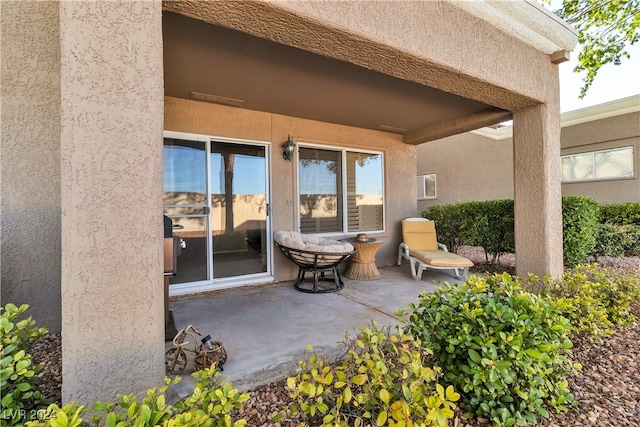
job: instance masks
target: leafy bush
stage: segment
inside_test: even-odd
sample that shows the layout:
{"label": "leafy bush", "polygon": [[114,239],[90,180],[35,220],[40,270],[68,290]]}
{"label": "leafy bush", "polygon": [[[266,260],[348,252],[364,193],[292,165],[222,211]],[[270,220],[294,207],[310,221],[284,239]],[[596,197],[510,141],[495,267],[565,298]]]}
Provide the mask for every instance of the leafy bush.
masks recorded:
{"label": "leafy bush", "polygon": [[600,256],[619,257],[624,256],[625,237],[621,230],[621,226],[609,224],[597,224],[597,234],[596,243],[591,253],[596,258]]}
{"label": "leafy bush", "polygon": [[[93,407],[92,423],[97,426],[102,425],[109,427],[122,426],[134,426],[139,427],[169,425],[198,427],[196,426],[221,427],[242,427],[247,423],[244,419],[233,421],[230,413],[235,409],[241,408],[242,404],[250,397],[246,394],[241,394],[227,382],[223,383],[213,379],[219,375],[214,364],[211,368],[196,372],[192,375],[199,379],[191,396],[173,406],[166,404],[165,395],[170,385],[179,382],[180,376],[173,381],[165,377],[165,384],[159,388],[153,388],[147,391],[146,397],[140,402],[135,394],[118,395],[115,403],[96,402]],[[46,418],[28,423],[28,427],[75,427],[86,424],[80,416],[87,411],[85,407],[73,402],[60,408],[55,403],[49,406]]]}
{"label": "leafy bush", "polygon": [[465,283],[455,286],[446,284],[433,293],[422,293],[417,304],[410,304],[411,311],[405,321],[408,330],[425,346],[432,349],[438,365],[444,367],[444,380],[454,385],[460,391],[468,415],[489,418],[496,425],[523,425],[536,422],[537,413],[547,418],[546,404],[560,411],[577,403],[569,392],[566,374],[571,367],[567,355],[572,344],[569,338],[571,327],[568,320],[542,298],[522,289],[517,279],[507,274],[484,278],[473,276]]}
{"label": "leafy bush", "polygon": [[410,335],[392,334],[390,328],[380,329],[375,323],[369,328],[361,328],[359,335],[348,343],[349,348],[345,358],[337,365],[327,365],[314,354],[307,363],[299,362],[303,372],[287,379],[287,386],[292,391],[291,396],[298,401],[294,411],[302,411],[313,426],[416,425],[445,426],[454,413],[455,403],[459,397],[451,385],[446,387],[437,383],[441,369],[428,367],[426,363],[431,352],[421,346]]}
{"label": "leafy bush", "polygon": [[[496,262],[503,253],[515,253],[514,213],[514,200],[506,199],[433,206],[420,215],[435,221],[440,242],[446,244],[454,253],[460,245],[478,246],[484,248],[487,261]],[[570,267],[585,261],[587,256],[593,251],[596,244],[599,207],[595,200],[585,197],[562,197],[564,264]]]}
{"label": "leafy bush", "polygon": [[528,289],[544,297],[566,317],[569,318],[576,334],[585,334],[589,336],[598,338],[610,333],[612,325],[625,325],[635,320],[631,307],[635,304],[640,304],[640,279],[619,273],[611,268],[603,268],[596,264],[578,265],[575,269],[566,271],[560,280],[554,280],[548,277],[541,278],[531,275],[526,285]]}
{"label": "leafy bush", "polygon": [[601,205],[600,207],[599,222],[605,223],[621,225],[636,224],[640,225],[640,203],[636,202],[631,203],[611,204]]}
{"label": "leafy bush", "polygon": [[433,206],[421,214],[422,217],[435,221],[437,229],[438,240],[447,246],[450,251],[455,253],[461,245],[471,244],[467,241],[475,230],[480,225],[471,214],[474,202],[462,203]]}
{"label": "leafy bush", "polygon": [[630,256],[640,256],[640,225],[628,225],[622,227],[622,232],[625,236],[624,241],[624,249],[625,255]]}
{"label": "leafy bush", "polygon": [[49,403],[38,389],[36,385],[38,372],[42,371],[42,365],[34,365],[28,352],[31,344],[48,332],[45,328],[39,328],[35,326],[36,322],[30,317],[21,320],[17,320],[29,307],[25,304],[18,307],[12,303],[0,308],[0,380],[1,412],[0,427],[19,425],[23,425],[25,421],[33,419],[37,416],[39,410],[43,408]]}
{"label": "leafy bush", "polygon": [[488,262],[491,255],[491,262],[497,261],[501,254],[515,252],[514,231],[514,221],[513,200],[491,200],[489,201],[478,201],[434,206],[425,211],[421,215],[436,222],[438,239],[447,246],[452,252],[456,252],[459,246],[466,245],[480,246],[484,249]]}
{"label": "leafy bush", "polygon": [[597,232],[597,223],[599,212],[599,206],[596,201],[588,197],[572,196],[564,196],[562,200],[563,226],[564,264],[570,268],[585,261],[588,254],[592,252],[596,244]]}
{"label": "leafy bush", "polygon": [[[502,254],[515,252],[514,213],[514,204],[513,200],[504,199],[506,200],[493,200],[477,203],[474,222],[477,222],[483,225],[478,228],[474,234],[473,239],[469,239],[473,245],[483,247],[487,260],[493,263],[497,262]],[[491,260],[488,259],[490,254]]]}
{"label": "leafy bush", "polygon": [[631,233],[627,234],[627,228],[632,226],[628,226],[609,224],[598,224],[598,234],[596,240],[596,244],[590,254],[597,258],[601,256],[618,257],[626,256],[627,248],[631,249],[634,245],[635,236],[632,236]]}

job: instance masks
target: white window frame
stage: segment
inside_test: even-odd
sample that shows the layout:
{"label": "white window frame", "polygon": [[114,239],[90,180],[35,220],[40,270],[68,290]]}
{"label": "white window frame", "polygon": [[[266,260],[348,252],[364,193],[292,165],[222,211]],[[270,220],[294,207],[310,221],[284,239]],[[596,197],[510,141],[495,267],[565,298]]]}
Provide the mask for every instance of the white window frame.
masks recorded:
{"label": "white window frame", "polygon": [[299,160],[298,149],[303,148],[341,152],[341,173],[342,179],[341,184],[342,198],[341,202],[343,206],[342,213],[342,230],[320,233],[308,233],[312,235],[323,236],[333,236],[337,235],[350,236],[355,236],[362,231],[348,232],[348,210],[343,208],[347,206],[347,152],[381,155],[382,161],[382,229],[367,231],[366,234],[371,234],[384,233],[386,229],[386,205],[385,182],[386,182],[385,153],[381,151],[371,150],[360,148],[317,144],[299,141],[296,145],[296,155],[294,160],[296,164],[295,168],[296,172],[296,220],[297,230],[301,231],[300,214],[300,171],[298,166]]}
{"label": "white window frame", "polygon": [[[437,178],[436,173],[430,173],[426,174],[418,175],[416,184],[417,186],[417,200],[430,200],[437,199]],[[429,195],[429,187],[428,182],[433,180],[433,195]]]}
{"label": "white window frame", "polygon": [[[620,147],[609,149],[598,150],[562,155],[561,157],[562,183],[577,183],[582,182],[603,181],[612,180],[627,179],[635,177],[635,151],[633,146],[626,146],[624,147]],[[596,172],[596,161],[595,159],[597,154],[619,151],[631,150],[631,173],[627,175],[601,177],[597,177]],[[565,179],[562,164],[563,160],[579,156],[591,156],[591,172],[590,177],[581,179]]]}

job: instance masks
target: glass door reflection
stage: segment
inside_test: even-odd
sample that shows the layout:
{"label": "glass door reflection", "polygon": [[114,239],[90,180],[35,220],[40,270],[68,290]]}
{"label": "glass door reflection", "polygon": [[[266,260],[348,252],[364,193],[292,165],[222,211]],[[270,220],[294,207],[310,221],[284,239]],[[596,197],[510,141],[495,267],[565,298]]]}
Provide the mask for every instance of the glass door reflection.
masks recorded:
{"label": "glass door reflection", "polygon": [[239,144],[213,141],[211,145],[210,161],[211,169],[209,186],[211,190],[210,197],[211,206],[210,221],[212,226],[213,246],[212,256],[213,266],[213,279],[268,272],[267,218],[268,214],[266,168],[266,150],[265,146]]}
{"label": "glass door reflection", "polygon": [[164,170],[163,191],[164,214],[172,219],[174,227],[174,234],[178,235],[185,243],[177,262],[177,274],[169,280],[171,284],[205,281],[209,279],[208,268],[209,239],[208,238],[209,222],[207,198],[208,191],[207,187],[206,142],[165,138],[163,153]]}

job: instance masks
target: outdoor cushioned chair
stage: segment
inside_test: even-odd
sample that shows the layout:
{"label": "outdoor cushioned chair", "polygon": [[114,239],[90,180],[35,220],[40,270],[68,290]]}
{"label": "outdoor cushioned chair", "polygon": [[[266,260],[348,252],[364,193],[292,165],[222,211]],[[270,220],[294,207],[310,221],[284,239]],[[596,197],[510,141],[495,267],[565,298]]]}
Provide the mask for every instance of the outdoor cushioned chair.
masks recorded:
{"label": "outdoor cushioned chair", "polygon": [[423,272],[425,268],[440,269],[450,269],[454,270],[454,276],[465,281],[469,267],[473,266],[472,262],[466,258],[449,252],[444,244],[437,242],[435,222],[424,218],[408,218],[402,221],[402,229],[403,241],[399,247],[398,259],[397,264],[401,266],[402,258],[409,260],[412,277],[416,280],[420,280]]}
{"label": "outdoor cushioned chair", "polygon": [[[343,288],[344,284],[337,269],[338,265],[355,253],[354,247],[348,243],[330,239],[326,239],[293,231],[277,231],[274,235],[274,242],[284,255],[298,266],[299,270],[295,288],[301,292],[316,293],[334,292]],[[305,281],[305,272],[311,272],[313,281]],[[334,282],[328,286],[320,282]],[[324,277],[328,272],[333,277]]]}

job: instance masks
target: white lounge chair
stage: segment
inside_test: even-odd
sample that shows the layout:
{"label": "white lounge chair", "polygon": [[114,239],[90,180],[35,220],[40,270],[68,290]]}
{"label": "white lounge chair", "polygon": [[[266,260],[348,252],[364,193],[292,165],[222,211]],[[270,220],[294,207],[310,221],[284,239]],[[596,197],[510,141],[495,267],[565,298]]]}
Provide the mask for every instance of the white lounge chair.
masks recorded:
{"label": "white lounge chair", "polygon": [[435,222],[424,218],[408,218],[402,221],[402,228],[403,242],[400,244],[397,262],[400,266],[403,258],[409,260],[412,277],[416,280],[421,280],[422,273],[426,268],[439,269],[452,269],[456,278],[465,280],[467,276],[469,267],[473,267],[473,263],[468,259],[453,253],[448,252],[447,248],[444,244],[437,242]]}

